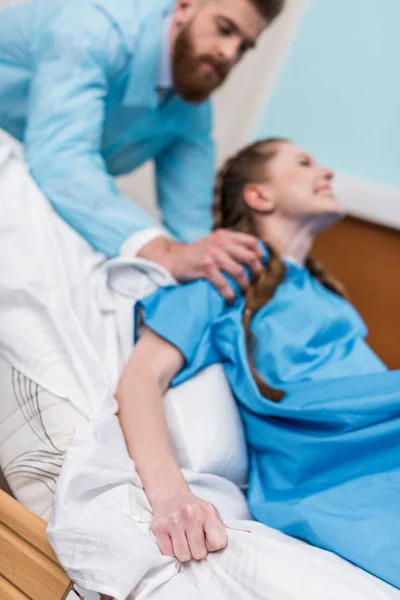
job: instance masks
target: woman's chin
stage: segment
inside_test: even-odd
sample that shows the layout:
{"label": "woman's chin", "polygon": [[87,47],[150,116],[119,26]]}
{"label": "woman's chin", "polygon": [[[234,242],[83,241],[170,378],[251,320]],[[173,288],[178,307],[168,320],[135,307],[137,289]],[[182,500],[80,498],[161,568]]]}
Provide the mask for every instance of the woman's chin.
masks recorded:
{"label": "woman's chin", "polygon": [[346,216],[346,212],[343,206],[341,205],[335,200],[334,204],[332,208],[332,215],[337,219],[335,220],[340,220],[344,218]]}
{"label": "woman's chin", "polygon": [[315,215],[317,217],[314,222],[315,226],[314,230],[317,235],[328,229],[340,221],[345,217],[345,212],[343,208],[335,204],[328,211],[326,206],[324,210]]}
{"label": "woman's chin", "polygon": [[330,217],[333,221],[342,219],[346,215],[345,210],[343,206],[338,203],[337,199],[333,196],[329,197],[326,197],[321,205],[321,209],[328,219]]}

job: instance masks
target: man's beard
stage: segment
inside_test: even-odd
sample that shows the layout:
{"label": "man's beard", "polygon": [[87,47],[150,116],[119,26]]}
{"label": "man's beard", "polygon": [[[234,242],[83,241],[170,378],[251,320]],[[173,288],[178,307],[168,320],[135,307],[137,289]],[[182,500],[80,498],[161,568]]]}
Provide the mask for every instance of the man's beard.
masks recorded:
{"label": "man's beard", "polygon": [[[228,75],[229,69],[226,64],[219,61],[212,55],[205,55],[195,56],[193,48],[190,26],[188,26],[178,34],[176,39],[172,61],[172,66],[174,85],[177,92],[185,101],[193,103],[199,103],[204,101],[210,96],[213,91],[221,85]],[[217,73],[202,71],[201,66],[205,64],[211,65],[216,69]]]}

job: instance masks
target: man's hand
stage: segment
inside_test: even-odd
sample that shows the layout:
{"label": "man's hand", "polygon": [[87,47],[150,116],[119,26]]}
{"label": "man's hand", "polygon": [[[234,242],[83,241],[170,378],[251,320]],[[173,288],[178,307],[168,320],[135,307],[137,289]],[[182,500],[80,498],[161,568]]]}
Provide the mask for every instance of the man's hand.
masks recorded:
{"label": "man's hand", "polygon": [[226,528],[216,508],[210,503],[199,498],[189,491],[177,495],[153,505],[154,515],[151,528],[157,539],[162,554],[175,557],[181,562],[187,562],[192,559],[199,560],[204,559],[208,553],[220,550],[226,547],[228,540]]}
{"label": "man's hand", "polygon": [[226,300],[231,301],[235,298],[234,292],[222,274],[222,271],[231,276],[238,284],[242,290],[246,291],[250,284],[244,265],[248,266],[255,277],[262,272],[262,252],[257,243],[257,239],[252,235],[220,229],[193,243],[184,244],[161,237],[155,239],[150,242],[139,252],[138,256],[154,261],[168,270],[174,278],[181,282],[205,278],[213,284]]}

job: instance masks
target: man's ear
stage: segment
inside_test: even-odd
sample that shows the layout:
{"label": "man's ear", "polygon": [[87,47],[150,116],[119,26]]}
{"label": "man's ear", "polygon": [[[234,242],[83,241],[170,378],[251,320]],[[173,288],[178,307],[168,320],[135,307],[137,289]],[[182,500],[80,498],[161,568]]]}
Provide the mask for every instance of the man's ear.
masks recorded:
{"label": "man's ear", "polygon": [[198,7],[200,0],[176,0],[175,8],[174,13],[174,19],[177,26],[180,27],[183,25],[191,18]]}
{"label": "man's ear", "polygon": [[259,213],[265,213],[263,214],[272,213],[275,209],[275,201],[272,194],[268,188],[268,186],[264,184],[247,184],[244,189],[244,199],[249,208]]}

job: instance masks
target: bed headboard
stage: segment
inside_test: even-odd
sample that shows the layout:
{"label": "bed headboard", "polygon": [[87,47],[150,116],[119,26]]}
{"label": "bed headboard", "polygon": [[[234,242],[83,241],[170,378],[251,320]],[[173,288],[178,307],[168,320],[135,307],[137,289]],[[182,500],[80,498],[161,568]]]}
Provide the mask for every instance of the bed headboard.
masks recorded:
{"label": "bed headboard", "polygon": [[313,253],[346,287],[352,302],[358,310],[369,328],[369,343],[390,369],[400,369],[400,230],[393,229],[370,222],[347,216],[345,220],[321,235],[316,242]]}

